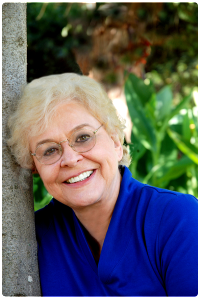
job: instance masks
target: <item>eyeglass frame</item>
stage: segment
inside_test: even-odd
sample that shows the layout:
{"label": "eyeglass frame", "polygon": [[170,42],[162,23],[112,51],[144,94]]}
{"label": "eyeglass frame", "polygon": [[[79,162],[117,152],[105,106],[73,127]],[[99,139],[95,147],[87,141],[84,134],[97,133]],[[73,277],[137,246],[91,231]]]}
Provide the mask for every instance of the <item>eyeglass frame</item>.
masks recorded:
{"label": "eyeglass frame", "polygon": [[[68,144],[75,152],[80,153],[84,153],[89,151],[94,148],[94,147],[96,144],[96,134],[99,129],[104,125],[102,124],[101,123],[100,127],[99,127],[94,131],[91,130],[95,136],[95,143],[93,147],[91,149],[84,151],[79,152],[73,149],[73,145],[70,145],[69,140],[70,138],[59,142],[59,143],[51,141],[53,142],[51,143],[57,144],[61,150],[61,154],[59,158],[59,159],[54,162],[50,164],[47,164],[40,162],[41,161],[37,158],[36,153],[37,149],[43,145],[47,143],[46,142],[41,144],[36,147],[35,152],[35,153],[30,152],[31,155],[36,157],[37,160],[42,164],[47,165],[51,165],[57,162],[62,156],[63,152],[63,148],[61,147],[61,143],[63,143],[67,141],[68,141]],[[73,133],[72,133],[70,137],[76,132],[81,130],[80,129],[78,130]]]}

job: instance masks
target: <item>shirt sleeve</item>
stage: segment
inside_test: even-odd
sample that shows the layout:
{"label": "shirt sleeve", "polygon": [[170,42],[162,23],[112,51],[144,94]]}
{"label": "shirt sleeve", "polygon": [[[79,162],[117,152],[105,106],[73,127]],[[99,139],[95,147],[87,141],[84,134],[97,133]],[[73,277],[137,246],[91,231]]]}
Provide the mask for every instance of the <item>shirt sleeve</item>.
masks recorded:
{"label": "shirt sleeve", "polygon": [[157,237],[157,248],[159,255],[159,262],[161,274],[164,282],[166,291],[168,296],[197,296],[198,292],[198,207],[197,209],[198,204],[197,199],[190,195],[181,194],[170,200],[163,213]]}

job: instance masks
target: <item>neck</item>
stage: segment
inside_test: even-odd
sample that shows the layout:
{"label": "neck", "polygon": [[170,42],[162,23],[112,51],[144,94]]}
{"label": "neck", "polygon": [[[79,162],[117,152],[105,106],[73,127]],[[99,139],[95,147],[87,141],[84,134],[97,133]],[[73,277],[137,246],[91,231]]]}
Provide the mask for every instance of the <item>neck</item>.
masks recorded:
{"label": "neck", "polygon": [[111,192],[106,199],[101,199],[97,202],[91,205],[74,211],[77,217],[92,238],[99,244],[100,250],[102,249],[104,241],[110,222],[115,205],[119,194],[121,180],[121,176],[119,172],[117,175],[115,184],[113,185],[114,187]]}

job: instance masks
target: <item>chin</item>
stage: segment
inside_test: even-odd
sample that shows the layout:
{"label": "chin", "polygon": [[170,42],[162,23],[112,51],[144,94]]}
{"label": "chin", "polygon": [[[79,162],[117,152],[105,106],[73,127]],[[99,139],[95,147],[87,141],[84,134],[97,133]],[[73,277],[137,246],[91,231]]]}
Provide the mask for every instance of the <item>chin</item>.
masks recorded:
{"label": "chin", "polygon": [[67,201],[60,201],[64,204],[70,207],[74,210],[82,208],[89,207],[96,204],[96,203],[100,202],[100,199],[99,198],[95,199],[97,198],[88,199],[88,197],[85,199],[80,199],[80,197],[77,199],[72,199],[71,197],[70,202],[70,203]]}

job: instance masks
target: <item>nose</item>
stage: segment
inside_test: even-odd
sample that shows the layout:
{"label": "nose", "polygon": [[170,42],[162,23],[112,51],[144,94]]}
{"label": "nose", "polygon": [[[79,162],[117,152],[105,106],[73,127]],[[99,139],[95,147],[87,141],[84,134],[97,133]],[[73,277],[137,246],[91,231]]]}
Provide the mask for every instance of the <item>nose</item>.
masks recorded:
{"label": "nose", "polygon": [[78,162],[82,160],[83,159],[83,155],[82,157],[81,153],[78,153],[73,150],[72,147],[70,147],[68,143],[63,143],[62,145],[63,151],[61,159],[61,167],[66,167],[64,166],[72,167],[76,166]]}

